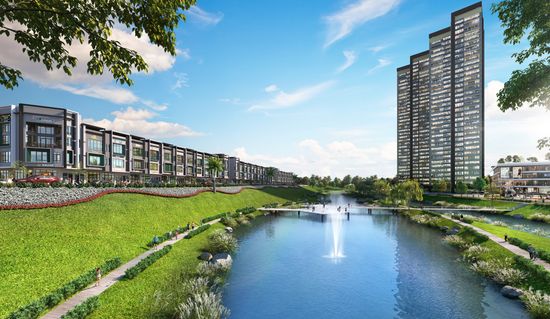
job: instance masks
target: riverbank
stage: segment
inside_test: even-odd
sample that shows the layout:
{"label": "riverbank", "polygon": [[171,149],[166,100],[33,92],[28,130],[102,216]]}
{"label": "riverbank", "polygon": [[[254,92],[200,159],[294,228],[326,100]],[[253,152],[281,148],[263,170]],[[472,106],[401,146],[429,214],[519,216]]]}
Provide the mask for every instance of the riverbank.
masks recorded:
{"label": "riverbank", "polygon": [[185,199],[168,198],[131,194],[113,194],[102,197],[91,202],[60,208],[4,211],[0,213],[0,231],[3,235],[0,239],[2,265],[0,274],[0,317],[4,317],[18,308],[56,289],[65,283],[111,258],[118,257],[124,262],[142,253],[154,235],[159,235],[192,221],[199,225],[201,218],[247,206],[261,206],[272,202],[284,203],[288,201],[298,201],[316,195],[302,188],[266,188],[261,190],[247,189],[236,195],[205,193]]}

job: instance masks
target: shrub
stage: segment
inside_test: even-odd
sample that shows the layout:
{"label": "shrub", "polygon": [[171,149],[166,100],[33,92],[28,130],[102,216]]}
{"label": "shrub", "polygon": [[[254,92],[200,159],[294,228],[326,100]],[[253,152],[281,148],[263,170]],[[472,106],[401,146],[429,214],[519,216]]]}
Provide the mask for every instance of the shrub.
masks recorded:
{"label": "shrub", "polygon": [[[256,209],[255,207],[245,207],[236,210],[236,213],[249,214],[253,213],[257,210]],[[272,204],[267,204],[270,205],[279,205],[276,203]],[[265,208],[265,205],[264,206]]]}
{"label": "shrub", "polygon": [[489,252],[489,249],[485,247],[478,245],[473,245],[469,247],[468,247],[464,253],[463,256],[465,260],[472,262],[474,262],[480,259],[482,255],[483,255]]}
{"label": "shrub", "polygon": [[248,214],[244,215],[248,220],[253,220],[257,217],[253,214]]}
{"label": "shrub", "polygon": [[241,225],[249,225],[250,223],[250,221],[245,217],[247,216],[240,216],[235,220]]}
{"label": "shrub", "polygon": [[549,283],[550,281],[550,272],[546,271],[545,268],[532,262],[532,261],[520,256],[515,256],[514,261],[519,268],[527,272],[530,277],[535,277],[539,279],[539,281]]}
{"label": "shrub", "polygon": [[550,318],[550,296],[542,293],[541,291],[534,291],[531,287],[529,290],[525,291],[521,298],[525,305],[532,318],[539,319],[543,319]]}
{"label": "shrub", "polygon": [[184,232],[188,230],[187,227],[184,227],[180,226],[175,229],[164,234],[159,236],[155,235],[153,239],[148,243],[147,244],[148,247],[154,247],[154,246],[171,239],[176,233],[182,234]]}
{"label": "shrub", "polygon": [[209,235],[208,240],[208,251],[213,254],[220,253],[229,253],[233,252],[237,249],[238,245],[236,238],[232,235],[228,233],[223,230],[216,230]]}
{"label": "shrub", "polygon": [[477,231],[470,227],[463,227],[459,234],[464,239],[476,244],[480,244],[490,239],[485,235],[478,233]]}
{"label": "shrub", "polygon": [[495,221],[491,223],[493,225],[503,227],[508,227],[508,224],[504,223],[506,222],[499,221]]}
{"label": "shrub", "polygon": [[443,241],[452,246],[456,247],[461,250],[467,249],[470,245],[470,244],[461,237],[457,235],[448,235],[443,238]]}
{"label": "shrub", "polygon": [[550,215],[547,215],[539,213],[536,213],[530,216],[529,217],[530,220],[538,221],[548,223],[550,223]]}
{"label": "shrub", "polygon": [[279,204],[277,203],[269,203],[271,204],[266,204],[262,206],[265,208],[275,208],[279,206]]}
{"label": "shrub", "polygon": [[136,276],[163,256],[167,254],[172,249],[172,245],[168,245],[160,250],[154,252],[139,262],[134,266],[126,270],[125,275],[125,279],[132,279],[136,277]]}
{"label": "shrub", "polygon": [[81,319],[85,318],[89,315],[99,307],[99,296],[94,296],[87,299],[81,303],[61,317],[61,319]]}
{"label": "shrub", "polygon": [[214,220],[219,219],[226,217],[228,213],[224,213],[226,212],[218,214],[212,216],[206,217],[201,220],[202,223],[207,223]]}
{"label": "shrub", "polygon": [[229,217],[225,217],[221,219],[221,223],[225,225],[226,226],[234,228],[238,226],[238,222],[233,218]]}
{"label": "shrub", "polygon": [[211,319],[225,318],[229,317],[230,311],[222,305],[221,297],[218,293],[210,292],[194,293],[184,302],[179,305],[177,309],[177,319],[192,319],[213,318]]}
{"label": "shrub", "polygon": [[210,227],[210,224],[204,224],[200,226],[188,232],[188,233],[185,238],[188,239],[190,239],[195,236],[206,230]]}
{"label": "shrub", "polygon": [[221,277],[225,275],[229,270],[231,266],[231,264],[225,264],[206,262],[202,262],[200,263],[199,263],[196,270],[198,276],[213,279],[211,278]]}
{"label": "shrub", "polygon": [[[94,282],[96,278],[95,268],[94,268],[76,278],[54,291],[38,300],[35,301],[19,309],[8,316],[8,319],[27,319],[38,318],[40,314],[46,310],[54,307],[63,300],[71,296]],[[102,274],[107,273],[117,268],[122,264],[121,260],[118,257],[107,261],[100,267]]]}
{"label": "shrub", "polygon": [[492,279],[498,283],[505,285],[509,285],[516,286],[525,280],[527,276],[523,271],[513,268],[513,264],[511,259],[507,258],[503,260],[490,259],[490,260],[476,262],[471,265],[471,269],[488,277]]}

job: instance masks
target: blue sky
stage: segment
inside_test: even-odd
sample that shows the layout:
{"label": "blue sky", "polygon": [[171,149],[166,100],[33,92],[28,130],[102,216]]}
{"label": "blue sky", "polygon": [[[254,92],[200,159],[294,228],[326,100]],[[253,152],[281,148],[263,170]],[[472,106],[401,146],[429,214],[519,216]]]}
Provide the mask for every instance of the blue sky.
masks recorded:
{"label": "blue sky", "polygon": [[[395,176],[396,142],[395,68],[408,63],[409,55],[428,49],[428,34],[450,25],[450,13],[474,2],[472,1],[382,0],[295,1],[200,1],[177,31],[178,57],[170,57],[144,39],[137,39],[121,28],[114,31],[113,37],[144,54],[152,72],[145,74],[134,74],[135,85],[131,87],[117,85],[107,76],[95,77],[87,75],[83,67],[77,68],[72,79],[59,72],[47,72],[42,66],[29,62],[15,43],[0,37],[0,62],[23,69],[25,80],[13,91],[0,89],[0,105],[27,103],[65,107],[80,112],[87,121],[124,131],[210,152],[238,155],[241,159],[300,173],[343,176],[347,174]],[[499,20],[490,13],[490,2],[484,2],[486,61],[486,167],[508,153],[543,156],[536,148],[536,139],[548,134],[549,113],[541,109],[527,109],[514,113],[501,114],[496,109],[494,95],[517,66],[509,56],[524,46],[503,45]],[[86,47],[80,46],[69,49],[82,61],[86,61]]]}

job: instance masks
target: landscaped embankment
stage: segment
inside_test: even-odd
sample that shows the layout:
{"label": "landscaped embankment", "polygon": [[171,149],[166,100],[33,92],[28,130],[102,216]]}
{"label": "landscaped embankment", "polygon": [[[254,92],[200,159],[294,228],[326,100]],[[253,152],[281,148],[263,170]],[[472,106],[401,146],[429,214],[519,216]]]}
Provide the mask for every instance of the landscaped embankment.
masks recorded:
{"label": "landscaped embankment", "polygon": [[[0,190],[0,210],[15,209],[32,209],[52,207],[60,207],[87,202],[108,194],[121,193],[129,193],[158,196],[163,197],[182,198],[194,196],[202,193],[212,191],[209,187],[166,187],[128,188],[124,187],[108,188],[84,187],[80,188],[52,187],[31,188],[7,187],[2,187]],[[237,186],[226,186],[217,188],[218,192],[226,194],[237,194],[245,187]]]}
{"label": "landscaped embankment", "polygon": [[[0,318],[54,290],[83,273],[107,260],[119,256],[124,263],[143,252],[152,237],[190,222],[198,223],[204,217],[248,206],[258,207],[267,203],[303,200],[315,194],[300,188],[265,188],[260,190],[245,189],[236,195],[209,192],[183,199],[140,195],[136,194],[111,194],[86,203],[66,207],[29,210],[0,211],[0,262]],[[136,294],[126,298],[136,298],[139,304],[144,296],[139,293],[139,289],[130,287]],[[187,250],[187,244],[177,244],[170,255],[180,255],[176,253],[180,249]],[[136,279],[146,277],[147,270]],[[156,263],[150,268],[156,268]]]}

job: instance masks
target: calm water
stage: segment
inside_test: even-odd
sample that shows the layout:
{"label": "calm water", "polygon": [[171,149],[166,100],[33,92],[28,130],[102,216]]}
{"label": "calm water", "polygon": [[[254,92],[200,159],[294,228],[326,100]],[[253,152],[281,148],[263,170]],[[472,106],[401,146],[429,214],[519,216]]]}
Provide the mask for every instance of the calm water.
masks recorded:
{"label": "calm water", "polygon": [[[520,303],[502,297],[496,286],[488,283],[467,269],[466,265],[456,260],[459,256],[454,249],[442,244],[440,235],[437,231],[412,223],[406,219],[374,211],[372,215],[352,215],[348,222],[342,214],[342,245],[344,258],[335,259],[327,258],[333,248],[331,223],[316,216],[291,213],[281,216],[269,216],[256,219],[252,228],[239,228],[240,250],[236,255],[224,295],[224,304],[231,309],[232,318],[410,318],[528,318]],[[331,204],[342,204],[346,199],[337,195]],[[352,213],[362,213],[356,208],[352,208]]]}

